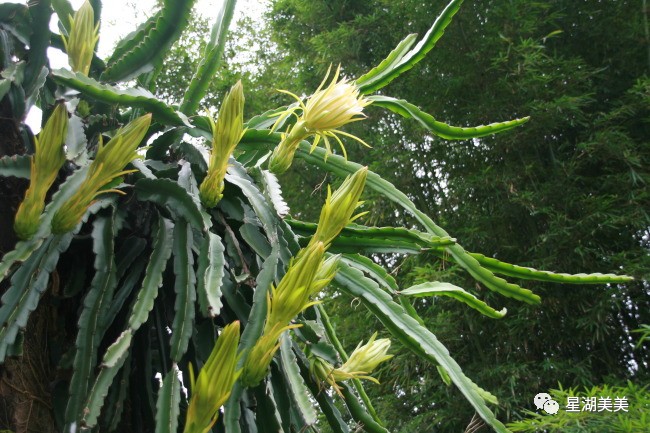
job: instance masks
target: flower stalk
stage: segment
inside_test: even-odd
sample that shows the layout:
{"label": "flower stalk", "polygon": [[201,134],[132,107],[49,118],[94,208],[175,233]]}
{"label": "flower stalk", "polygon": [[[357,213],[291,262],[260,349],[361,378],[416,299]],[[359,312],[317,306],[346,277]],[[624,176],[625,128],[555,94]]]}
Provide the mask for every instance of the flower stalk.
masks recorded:
{"label": "flower stalk", "polygon": [[99,39],[99,23],[95,24],[94,11],[90,2],[86,0],[73,17],[69,16],[70,24],[70,31],[68,39],[63,35],[63,40],[66,51],[68,55],[68,61],[70,66],[74,72],[79,72],[88,77],[95,47]]}
{"label": "flower stalk", "polygon": [[81,220],[86,211],[98,195],[110,192],[125,193],[114,188],[104,189],[104,187],[119,177],[138,170],[124,170],[127,164],[138,157],[137,149],[149,128],[151,121],[151,114],[147,114],[133,121],[119,130],[113,138],[104,146],[100,139],[99,147],[95,159],[90,166],[85,180],[79,189],[61,207],[55,214],[52,220],[52,231],[55,235],[72,231]]}
{"label": "flower stalk", "polygon": [[323,140],[328,155],[332,153],[330,139],[333,138],[339,145],[346,159],[347,153],[339,135],[353,139],[368,147],[367,143],[353,135],[342,131],[338,129],[349,123],[364,119],[363,109],[372,102],[364,98],[355,84],[345,79],[337,81],[341,70],[339,65],[330,83],[327,87],[323,88],[329,75],[329,68],[326,76],[312,96],[310,96],[305,105],[300,98],[291,92],[283,91],[297,100],[298,106],[291,107],[282,113],[273,126],[272,131],[276,130],[283,121],[298,110],[302,111],[295,124],[287,132],[282,134],[282,140],[272,153],[269,164],[269,169],[276,174],[284,173],[291,165],[296,151],[300,142],[314,135],[311,151]]}
{"label": "flower stalk", "polygon": [[38,137],[35,137],[35,151],[30,160],[30,184],[23,201],[20,205],[14,221],[14,228],[18,236],[22,239],[27,239],[32,237],[38,229],[40,216],[45,206],[46,195],[55,180],[60,169],[65,162],[64,142],[66,137],[68,124],[68,113],[64,104],[58,104],[52,113]]}
{"label": "flower stalk", "polygon": [[240,322],[235,321],[224,328],[215,345],[208,359],[195,380],[193,369],[190,363],[191,398],[189,403],[184,433],[208,433],[217,420],[220,408],[225,404],[229,397],[235,383],[242,371],[236,369],[239,358],[237,350],[240,337]]}
{"label": "flower stalk", "polygon": [[227,94],[221,107],[216,123],[210,118],[213,139],[209,165],[206,177],[201,184],[199,190],[200,199],[207,208],[212,208],[221,200],[224,187],[224,181],[229,159],[244,133],[243,120],[244,98],[242,82],[238,81]]}

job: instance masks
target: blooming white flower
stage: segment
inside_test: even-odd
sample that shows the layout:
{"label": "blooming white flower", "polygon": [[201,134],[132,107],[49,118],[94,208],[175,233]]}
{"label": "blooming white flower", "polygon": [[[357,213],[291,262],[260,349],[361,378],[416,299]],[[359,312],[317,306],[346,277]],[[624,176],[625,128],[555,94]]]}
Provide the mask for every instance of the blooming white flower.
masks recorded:
{"label": "blooming white flower", "polygon": [[379,364],[393,357],[387,354],[391,344],[389,339],[382,339],[376,340],[377,333],[376,332],[364,346],[361,342],[353,352],[345,363],[340,367],[336,368],[324,359],[314,356],[310,358],[310,369],[315,376],[331,385],[337,393],[341,394],[341,387],[336,383],[351,379],[364,379],[369,380],[375,383],[379,383],[377,379],[369,375],[376,369]]}
{"label": "blooming white flower", "polygon": [[394,355],[387,355],[391,342],[387,338],[376,340],[377,333],[375,333],[365,345],[359,344],[350,356],[348,360],[339,368],[332,371],[332,375],[335,380],[344,380],[348,378],[358,376],[378,383],[377,380],[367,375],[374,371],[379,364],[389,359]]}
{"label": "blooming white flower", "polygon": [[337,82],[341,70],[339,65],[329,85],[323,89],[329,75],[329,68],[326,76],[312,96],[308,98],[306,104],[296,95],[287,91],[281,91],[297,99],[298,105],[283,111],[273,126],[272,131],[276,130],[283,121],[298,110],[303,110],[295,124],[284,134],[281,142],[273,152],[269,164],[270,170],[276,173],[282,173],[288,169],[292,162],[296,149],[301,141],[313,135],[315,137],[312,146],[312,152],[322,139],[329,155],[332,153],[329,138],[334,138],[342,150],[344,157],[347,158],[347,153],[339,135],[351,138],[370,148],[370,146],[358,137],[338,129],[349,123],[364,119],[363,109],[372,102],[360,95],[358,87],[345,78]]}

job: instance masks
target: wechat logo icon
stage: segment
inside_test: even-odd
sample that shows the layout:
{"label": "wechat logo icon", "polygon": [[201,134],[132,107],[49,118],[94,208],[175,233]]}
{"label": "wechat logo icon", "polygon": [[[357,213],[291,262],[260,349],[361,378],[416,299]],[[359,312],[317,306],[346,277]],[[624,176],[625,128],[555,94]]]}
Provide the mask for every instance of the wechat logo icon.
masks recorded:
{"label": "wechat logo icon", "polygon": [[547,393],[538,393],[534,398],[534,404],[537,410],[541,410],[545,413],[550,415],[554,415],[558,413],[559,409],[559,403],[552,399],[551,395]]}

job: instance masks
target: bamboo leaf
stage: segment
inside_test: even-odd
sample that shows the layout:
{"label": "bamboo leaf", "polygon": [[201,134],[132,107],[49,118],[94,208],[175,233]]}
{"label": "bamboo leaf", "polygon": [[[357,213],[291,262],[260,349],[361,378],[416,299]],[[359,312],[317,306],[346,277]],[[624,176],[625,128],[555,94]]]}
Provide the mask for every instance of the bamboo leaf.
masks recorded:
{"label": "bamboo leaf", "polygon": [[224,247],[219,236],[209,231],[208,236],[204,238],[199,255],[198,272],[198,284],[197,288],[199,300],[199,304],[202,312],[206,317],[215,317],[219,315],[222,306],[221,295],[221,288],[225,271],[225,267]]}
{"label": "bamboo leaf", "polygon": [[528,117],[473,127],[459,127],[453,126],[437,121],[434,117],[429,114],[424,112],[414,105],[404,100],[381,95],[378,95],[367,98],[373,101],[373,105],[384,107],[406,118],[412,118],[417,121],[427,130],[443,138],[450,140],[461,140],[481,137],[506,131],[526,123],[530,119]]}
{"label": "bamboo leaf", "polygon": [[183,29],[187,26],[194,0],[165,0],[160,11],[133,34],[128,36],[128,41],[122,43],[110,58],[102,75],[102,80],[113,81],[122,81],[130,79],[150,70],[167,55],[168,50],[181,34]]}
{"label": "bamboo leaf", "polygon": [[110,387],[115,377],[123,365],[129,352],[132,338],[132,330],[127,330],[121,334],[115,342],[107,349],[102,362],[102,367],[97,377],[93,386],[90,390],[89,395],[84,407],[82,423],[87,427],[93,428],[96,424]]}
{"label": "bamboo leaf", "polygon": [[163,101],[156,99],[154,95],[147,90],[140,88],[119,89],[99,82],[80,73],[74,73],[66,69],[58,69],[52,71],[52,76],[58,83],[74,89],[91,98],[110,104],[117,104],[135,108],[141,108],[149,112],[166,124],[177,125],[182,125],[186,124],[186,119]]}
{"label": "bamboo leaf", "polygon": [[27,155],[13,155],[11,156],[7,156],[0,158],[0,176],[5,177],[9,177],[11,176],[19,178],[28,179],[30,178],[30,164],[31,158]]}
{"label": "bamboo leaf", "polygon": [[174,309],[175,313],[172,328],[170,357],[175,362],[179,362],[186,351],[192,332],[195,314],[196,290],[196,279],[194,271],[192,249],[193,241],[191,227],[185,220],[179,219],[174,226],[174,239],[173,247],[174,259],[175,289],[176,297]]}
{"label": "bamboo leaf", "polygon": [[102,216],[95,220],[92,234],[95,257],[95,273],[89,291],[84,299],[82,312],[78,322],[79,330],[76,341],[76,351],[73,366],[73,374],[70,385],[68,404],[66,408],[65,419],[66,426],[70,426],[80,421],[83,417],[83,409],[88,395],[92,373],[97,364],[97,350],[103,335],[99,329],[101,318],[110,307],[110,303],[117,282],[114,255],[114,239],[116,227],[114,216]]}
{"label": "bamboo leaf", "polygon": [[[476,279],[487,287],[505,296],[533,304],[540,303],[540,298],[529,290],[520,287],[494,275],[491,271],[481,266],[478,261],[469,254],[458,244],[453,244],[445,249],[455,261]],[[431,234],[441,237],[449,237],[448,233],[436,224],[425,214],[419,210],[409,198],[390,183],[372,171],[368,171],[366,185],[387,198],[395,202],[414,216],[425,228]],[[340,176],[346,176],[357,171],[362,165],[346,160],[339,155],[331,155],[325,160],[325,149],[317,147],[310,152],[311,144],[302,141],[295,155],[310,163],[323,168]]]}
{"label": "bamboo leaf", "polygon": [[205,51],[194,75],[184,96],[181,104],[180,111],[187,114],[194,113],[197,109],[201,100],[204,96],[222,60],[222,56],[224,51],[228,29],[233,16],[236,0],[224,0],[221,4],[215,23],[212,29],[210,40],[206,46]]}
{"label": "bamboo leaf", "polygon": [[406,347],[422,358],[441,365],[449,375],[454,383],[483,420],[499,433],[509,433],[505,427],[494,415],[486,405],[484,400],[477,392],[471,381],[463,374],[462,370],[446,349],[429,330],[420,325],[416,320],[409,316],[401,306],[393,301],[389,295],[379,288],[378,284],[367,278],[360,271],[342,264],[334,280],[337,286],[352,296],[360,298],[366,307],[382,322],[389,332]]}
{"label": "bamboo leaf", "polygon": [[129,321],[129,326],[134,332],[144,323],[148,320],[149,314],[153,308],[155,299],[158,295],[158,290],[162,286],[163,278],[163,274],[172,251],[173,227],[173,223],[159,215],[153,231],[154,237],[152,251],[138,296],[132,308],[132,312]]}
{"label": "bamboo leaf", "polygon": [[414,42],[410,40],[401,42],[378,67],[356,80],[357,85],[359,86],[363,94],[368,94],[385,86],[398,76],[412,68],[417,63],[432,49],[443,34],[446,28],[450,23],[454,15],[458,12],[463,0],[451,0],[435,21],[432,26],[418,43],[410,51],[406,52],[406,47]]}
{"label": "bamboo leaf", "polygon": [[159,391],[156,406],[156,422],[155,433],[177,433],[178,427],[178,419],[180,412],[181,388],[178,376],[179,372],[178,367],[174,364],[171,371],[166,374],[161,388]]}
{"label": "bamboo leaf", "polygon": [[135,191],[139,200],[144,201],[150,201],[168,209],[169,211],[186,220],[193,226],[201,230],[206,230],[212,225],[209,216],[203,212],[198,204],[192,196],[174,180],[162,179],[142,179],[136,182],[134,186]]}
{"label": "bamboo leaf", "polygon": [[290,336],[285,332],[280,339],[280,368],[285,377],[292,399],[296,403],[296,408],[306,426],[310,426],[315,424],[317,420],[317,414],[311,402],[312,396],[305,385],[297,364],[296,358],[292,350]]}
{"label": "bamboo leaf", "polygon": [[504,307],[500,312],[495,310],[484,302],[480,300],[470,293],[461,288],[449,283],[441,282],[426,282],[409,288],[399,292],[401,295],[418,297],[439,296],[447,296],[463,302],[472,308],[489,317],[498,319],[504,317],[507,311]]}

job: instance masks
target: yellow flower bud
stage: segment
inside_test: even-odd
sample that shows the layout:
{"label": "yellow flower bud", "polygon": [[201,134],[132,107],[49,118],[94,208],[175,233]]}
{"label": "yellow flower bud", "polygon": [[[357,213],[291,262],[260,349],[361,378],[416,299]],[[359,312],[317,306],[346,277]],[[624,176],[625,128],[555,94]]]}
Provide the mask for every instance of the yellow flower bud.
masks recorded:
{"label": "yellow flower bud", "polygon": [[227,168],[228,160],[244,133],[243,122],[243,110],[245,101],[242,84],[239,80],[226,96],[220,110],[216,123],[210,118],[213,133],[212,147],[208,172],[200,187],[199,194],[204,205],[209,208],[214,207],[220,201],[224,187],[224,179]]}
{"label": "yellow flower bud", "polygon": [[69,17],[70,21],[70,29],[69,38],[63,37],[64,46],[68,55],[69,64],[74,72],[79,72],[88,77],[95,47],[99,38],[99,22],[95,26],[94,17],[94,11],[90,2],[86,0],[73,17]]}
{"label": "yellow flower bud", "polygon": [[338,265],[340,260],[340,254],[331,256],[322,262],[309,288],[310,295],[314,295],[327,286],[335,276],[338,269]]}
{"label": "yellow flower bud", "polygon": [[310,301],[315,277],[319,274],[325,251],[324,245],[319,242],[315,242],[299,252],[296,258],[292,260],[286,273],[276,288],[272,288],[268,311],[265,333],[277,324],[286,325],[302,311],[316,302]]}
{"label": "yellow flower bud", "polygon": [[368,147],[364,141],[353,135],[337,129],[349,123],[364,119],[363,109],[372,102],[361,96],[358,87],[346,79],[337,82],[340,71],[339,65],[329,85],[323,89],[329,75],[329,69],[325,78],[316,91],[304,104],[300,98],[292,93],[283,91],[296,99],[300,105],[288,109],[280,115],[272,129],[274,131],[281,122],[300,108],[302,112],[294,125],[283,137],[282,141],[273,151],[269,164],[269,170],[280,175],[290,167],[296,150],[300,142],[312,135],[315,137],[312,146],[312,151],[322,138],[328,153],[331,154],[331,146],[328,138],[334,138],[339,145],[346,159],[347,154],[339,134],[353,139]]}
{"label": "yellow flower bud", "polygon": [[248,354],[244,367],[242,383],[247,386],[255,386],[265,377],[272,359],[278,348],[278,340],[284,331],[300,326],[289,324],[301,311],[319,302],[309,299],[312,295],[327,285],[335,275],[338,266],[339,256],[333,256],[324,261],[325,246],[321,243],[316,242],[301,250],[296,257],[292,260],[286,273],[276,288],[272,287],[267,300],[267,316],[262,335]]}
{"label": "yellow flower bud", "polygon": [[99,194],[110,192],[124,193],[115,189],[102,189],[116,178],[137,170],[123,170],[127,164],[138,157],[137,149],[149,128],[151,121],[151,114],[147,114],[133,121],[119,130],[111,140],[105,145],[100,142],[95,159],[91,164],[84,182],[71,198],[66,201],[54,215],[52,221],[52,233],[59,234],[69,232],[79,223],[88,208]]}
{"label": "yellow flower bud", "polygon": [[192,368],[190,363],[191,391],[191,397],[188,408],[184,433],[208,433],[218,418],[219,410],[226,402],[242,370],[235,370],[239,359],[237,351],[240,335],[240,323],[236,321],[226,326],[219,337],[209,357],[195,381]]}
{"label": "yellow flower bud", "polygon": [[340,368],[334,370],[331,375],[338,381],[351,377],[361,377],[378,383],[377,380],[367,375],[371,374],[377,367],[381,363],[391,358],[394,355],[387,355],[391,342],[387,338],[376,340],[377,333],[374,333],[368,342],[364,346],[360,342],[349,358]]}
{"label": "yellow flower bud", "polygon": [[38,229],[40,216],[45,206],[45,200],[47,192],[53,183],[60,169],[65,162],[64,142],[66,137],[68,124],[68,113],[64,104],[59,104],[54,110],[40,134],[35,139],[35,151],[31,158],[30,171],[30,184],[25,194],[25,198],[19,207],[15,219],[14,228],[18,236],[23,239],[27,239],[33,236]]}
{"label": "yellow flower bud", "polygon": [[353,217],[353,213],[360,204],[359,199],[364,188],[367,176],[367,168],[363,167],[357,171],[354,175],[348,176],[339,188],[332,195],[331,190],[328,185],[328,195],[325,204],[322,208],[317,229],[311,241],[312,242],[321,242],[328,246],[344,227],[366,213],[362,213]]}
{"label": "yellow flower bud", "polygon": [[255,344],[248,354],[245,361],[241,380],[243,386],[250,387],[256,386],[263,380],[267,373],[272,360],[280,345],[278,341],[284,331],[298,327],[300,325],[291,325],[283,326],[278,323],[268,331],[265,331]]}
{"label": "yellow flower bud", "polygon": [[389,339],[381,339],[375,341],[377,334],[376,332],[365,345],[359,344],[350,356],[348,360],[340,367],[336,368],[326,361],[317,357],[310,358],[310,369],[315,376],[331,385],[336,391],[340,393],[340,388],[336,383],[351,379],[364,379],[379,383],[376,379],[370,376],[379,364],[393,357],[387,354],[391,344]]}

